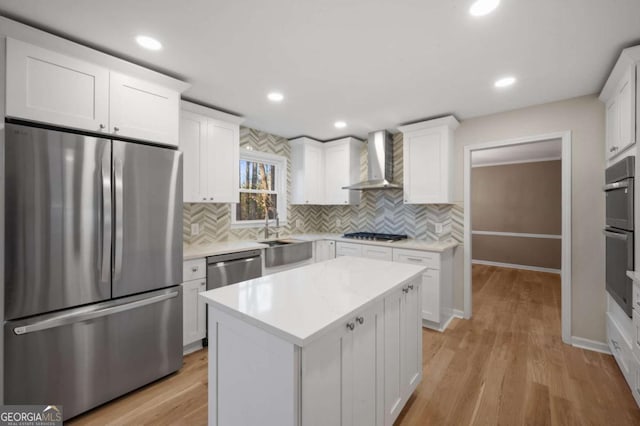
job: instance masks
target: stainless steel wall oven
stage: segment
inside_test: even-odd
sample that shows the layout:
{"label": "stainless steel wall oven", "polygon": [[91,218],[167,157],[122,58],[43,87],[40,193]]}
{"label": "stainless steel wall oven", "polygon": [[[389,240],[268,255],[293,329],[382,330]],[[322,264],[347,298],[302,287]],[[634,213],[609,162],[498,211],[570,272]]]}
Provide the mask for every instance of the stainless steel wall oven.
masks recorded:
{"label": "stainless steel wall oven", "polygon": [[629,156],[606,169],[604,190],[606,198],[606,226],[604,233],[606,240],[606,290],[630,318],[632,314],[632,280],[625,274],[629,270],[634,270],[634,185],[635,157]]}

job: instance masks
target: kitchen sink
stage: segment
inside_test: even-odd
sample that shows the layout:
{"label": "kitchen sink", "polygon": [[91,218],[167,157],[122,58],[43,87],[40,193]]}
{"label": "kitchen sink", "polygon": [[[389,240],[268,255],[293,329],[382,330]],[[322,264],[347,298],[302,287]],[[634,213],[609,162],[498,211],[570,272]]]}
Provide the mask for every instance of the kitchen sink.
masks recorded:
{"label": "kitchen sink", "polygon": [[312,258],[312,242],[292,239],[282,239],[260,242],[269,246],[265,250],[265,267],[270,268],[300,262]]}

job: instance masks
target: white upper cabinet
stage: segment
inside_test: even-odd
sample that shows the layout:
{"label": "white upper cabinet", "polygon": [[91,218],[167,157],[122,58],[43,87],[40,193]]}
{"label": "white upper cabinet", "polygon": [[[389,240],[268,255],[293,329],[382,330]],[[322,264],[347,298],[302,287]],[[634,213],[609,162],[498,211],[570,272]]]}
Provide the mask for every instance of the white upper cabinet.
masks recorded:
{"label": "white upper cabinet", "polygon": [[309,138],[305,137],[290,141],[291,148],[292,192],[291,204],[324,204],[324,186],[323,182],[324,170],[324,155],[322,143],[313,140]]}
{"label": "white upper cabinet", "polygon": [[606,159],[612,159],[637,142],[637,123],[640,112],[636,105],[638,97],[637,74],[637,65],[640,61],[640,45],[624,50],[620,56],[605,85],[600,95],[600,100],[605,103],[606,117]]}
{"label": "white upper cabinet", "polygon": [[183,101],[181,110],[179,148],[183,153],[184,186],[183,193],[183,202],[237,203],[239,199],[239,126],[243,119],[224,113]]}
{"label": "white upper cabinet", "polygon": [[[110,136],[137,139],[174,146],[178,145],[179,125],[179,100],[180,94],[178,90],[116,72],[108,68],[7,37],[7,56],[6,73],[7,85],[6,102],[7,116],[92,132],[102,132]],[[163,76],[174,85],[186,87],[183,83]]]}
{"label": "white upper cabinet", "polygon": [[7,38],[6,99],[6,116],[91,131],[107,131],[109,112],[109,70],[105,68],[16,40]]}
{"label": "white upper cabinet", "polygon": [[442,118],[399,127],[403,135],[404,187],[404,204],[422,204],[453,203],[454,142],[453,133],[459,123],[452,115]]}
{"label": "white upper cabinet", "polygon": [[349,204],[358,204],[360,200],[360,191],[347,190],[341,189],[345,186],[358,182],[360,179],[360,157],[363,146],[362,141],[349,137],[342,139],[330,142],[324,144],[324,171],[325,195],[324,204],[332,205]]}
{"label": "white upper cabinet", "polygon": [[360,199],[359,191],[344,190],[343,187],[358,182],[360,175],[360,153],[362,149],[362,142],[350,137],[326,143],[322,143],[306,137],[291,140],[292,190],[292,204],[339,205],[357,204]]}
{"label": "white upper cabinet", "polygon": [[110,72],[110,100],[109,104],[110,124],[110,133],[119,136],[156,142],[174,146],[178,146],[179,130],[179,117],[180,101],[178,92],[138,79],[117,73]]}

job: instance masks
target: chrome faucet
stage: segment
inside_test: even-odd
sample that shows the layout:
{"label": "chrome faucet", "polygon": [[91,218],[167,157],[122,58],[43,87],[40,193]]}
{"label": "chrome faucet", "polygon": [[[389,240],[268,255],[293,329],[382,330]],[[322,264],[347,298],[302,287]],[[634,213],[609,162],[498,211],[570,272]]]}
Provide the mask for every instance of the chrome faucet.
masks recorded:
{"label": "chrome faucet", "polygon": [[275,216],[276,225],[275,226],[276,230],[275,231],[276,238],[279,238],[279,216],[277,210],[272,208],[268,208],[266,209],[265,218],[264,239],[268,239],[271,234],[269,230],[269,211],[273,211]]}

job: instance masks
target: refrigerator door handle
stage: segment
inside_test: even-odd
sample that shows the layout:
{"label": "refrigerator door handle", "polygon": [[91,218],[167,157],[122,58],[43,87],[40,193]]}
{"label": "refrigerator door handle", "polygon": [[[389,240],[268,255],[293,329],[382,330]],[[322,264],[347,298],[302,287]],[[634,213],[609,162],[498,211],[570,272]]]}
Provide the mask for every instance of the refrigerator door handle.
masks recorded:
{"label": "refrigerator door handle", "polygon": [[177,297],[179,294],[178,290],[172,292],[151,297],[124,304],[119,301],[109,302],[116,304],[93,311],[87,312],[66,313],[32,324],[16,327],[12,331],[17,335],[22,335],[38,331],[46,330],[66,325],[90,320],[115,314],[117,313],[131,310],[163,301]]}
{"label": "refrigerator door handle", "polygon": [[102,209],[100,209],[102,230],[101,234],[102,244],[101,279],[102,283],[110,283],[110,279],[109,275],[110,269],[111,245],[112,233],[111,235],[112,223],[111,186],[111,161],[109,149],[102,156],[101,180],[102,186]]}
{"label": "refrigerator door handle", "polygon": [[114,281],[119,281],[122,269],[123,243],[123,202],[124,198],[123,193],[123,166],[121,160],[114,160],[115,192],[115,241],[114,278],[113,276]]}

